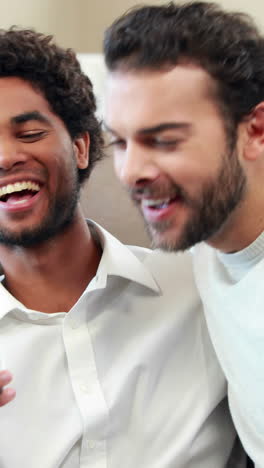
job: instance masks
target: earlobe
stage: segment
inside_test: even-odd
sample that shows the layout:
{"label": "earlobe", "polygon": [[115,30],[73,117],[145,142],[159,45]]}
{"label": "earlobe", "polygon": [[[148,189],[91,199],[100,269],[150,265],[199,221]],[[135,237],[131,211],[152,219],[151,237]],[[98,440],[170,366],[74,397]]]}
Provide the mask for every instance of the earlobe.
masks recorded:
{"label": "earlobe", "polygon": [[252,112],[248,119],[246,124],[247,132],[247,140],[245,145],[245,149],[244,156],[247,160],[253,161],[258,159],[259,157],[263,157],[264,151],[264,102],[261,102]]}
{"label": "earlobe", "polygon": [[82,136],[75,139],[74,142],[74,147],[77,166],[80,169],[84,169],[88,167],[89,161],[89,153],[90,141],[90,137],[88,132],[87,132],[82,135]]}

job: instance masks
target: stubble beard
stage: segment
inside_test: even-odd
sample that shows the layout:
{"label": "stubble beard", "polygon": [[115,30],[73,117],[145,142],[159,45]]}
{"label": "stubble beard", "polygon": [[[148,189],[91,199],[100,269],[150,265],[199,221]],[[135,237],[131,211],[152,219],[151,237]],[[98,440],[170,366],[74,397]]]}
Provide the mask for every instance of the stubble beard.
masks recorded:
{"label": "stubble beard", "polygon": [[78,177],[78,171],[73,159],[72,164],[72,172],[65,185],[72,188],[64,191],[64,193],[59,195],[53,200],[53,196],[50,196],[49,203],[49,211],[47,215],[38,226],[29,227],[18,233],[14,233],[10,231],[6,230],[2,227],[0,229],[0,244],[10,247],[19,247],[28,248],[37,246],[51,239],[66,230],[68,226],[70,226],[73,221],[80,194],[80,183]]}
{"label": "stubble beard", "polygon": [[[194,199],[190,199],[187,193],[184,193],[183,188],[175,184],[171,184],[169,192],[180,192],[182,201],[191,212],[192,214],[179,235],[173,239],[173,227],[174,223],[173,219],[149,224],[145,219],[146,229],[152,241],[152,247],[161,249],[172,252],[183,251],[203,241],[207,241],[221,230],[224,226],[230,215],[238,206],[243,199],[246,191],[246,175],[238,159],[236,150],[235,150],[222,157],[221,166],[216,177],[204,186],[199,196]],[[166,237],[166,232],[171,231],[172,234]]]}

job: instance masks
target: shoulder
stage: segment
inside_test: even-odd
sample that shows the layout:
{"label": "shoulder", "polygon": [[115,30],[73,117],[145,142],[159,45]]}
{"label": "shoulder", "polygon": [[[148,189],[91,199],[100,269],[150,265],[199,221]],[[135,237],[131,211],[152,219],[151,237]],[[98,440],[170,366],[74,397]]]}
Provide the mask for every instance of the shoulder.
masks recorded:
{"label": "shoulder", "polygon": [[182,274],[186,273],[188,274],[192,274],[193,257],[190,251],[180,252],[166,252],[158,249],[152,250],[151,249],[134,246],[127,246],[138,259],[147,266],[152,269],[160,271],[161,274],[164,273],[168,274],[169,272],[174,273],[179,272],[180,269]]}
{"label": "shoulder", "polygon": [[128,247],[133,253],[145,266],[151,273],[160,287],[167,290],[172,290],[176,296],[181,291],[188,292],[198,296],[193,273],[193,257],[190,251],[174,253],[175,252],[165,252],[158,249],[154,250],[132,246]]}

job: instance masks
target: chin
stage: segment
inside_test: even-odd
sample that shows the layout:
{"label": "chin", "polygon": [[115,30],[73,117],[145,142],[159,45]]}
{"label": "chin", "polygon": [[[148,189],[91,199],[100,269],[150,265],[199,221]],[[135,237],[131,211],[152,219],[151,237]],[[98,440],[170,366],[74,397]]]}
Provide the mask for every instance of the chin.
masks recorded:
{"label": "chin", "polygon": [[170,252],[176,251],[179,250],[177,246],[178,244],[176,236],[171,235],[164,233],[160,233],[154,232],[151,230],[149,230],[150,235],[151,239],[151,244],[152,248],[155,248]]}
{"label": "chin", "polygon": [[185,230],[180,231],[176,228],[167,229],[162,232],[156,231],[153,227],[149,226],[148,228],[148,232],[150,236],[152,242],[151,243],[152,248],[157,248],[169,252],[174,252],[185,251],[189,249],[193,246],[199,241],[196,235],[191,235]]}

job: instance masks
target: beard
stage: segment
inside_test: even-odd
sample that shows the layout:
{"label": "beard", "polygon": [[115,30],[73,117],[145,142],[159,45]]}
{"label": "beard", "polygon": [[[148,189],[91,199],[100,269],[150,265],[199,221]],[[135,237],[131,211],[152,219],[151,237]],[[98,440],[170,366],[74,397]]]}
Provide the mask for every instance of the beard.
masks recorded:
{"label": "beard", "polygon": [[[203,186],[199,196],[192,198],[184,190],[180,185],[172,183],[168,186],[155,189],[154,187],[140,190],[151,199],[153,194],[157,198],[167,198],[169,194],[177,194],[182,202],[190,209],[192,214],[183,227],[181,233],[174,239],[170,236],[166,239],[165,233],[171,229],[173,233],[174,220],[168,220],[157,222],[149,223],[145,220],[146,229],[152,240],[152,247],[174,252],[188,249],[198,243],[209,240],[223,228],[230,215],[240,203],[243,200],[246,189],[246,176],[237,156],[237,152],[230,150],[228,154],[222,157],[222,161],[221,166],[215,178]],[[164,233],[164,237],[159,235]]]}
{"label": "beard", "polygon": [[64,187],[70,187],[61,194],[56,196],[55,198],[50,196],[49,211],[46,217],[42,220],[38,226],[29,227],[18,233],[14,233],[5,229],[0,226],[0,244],[8,246],[14,246],[28,248],[39,245],[46,241],[63,232],[70,226],[73,221],[80,193],[80,183],[78,177],[78,171],[73,159],[72,161],[71,173],[64,182]]}

